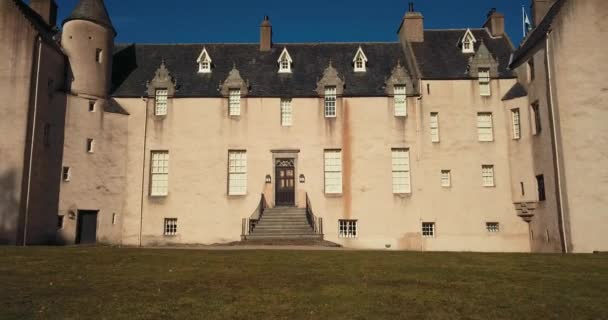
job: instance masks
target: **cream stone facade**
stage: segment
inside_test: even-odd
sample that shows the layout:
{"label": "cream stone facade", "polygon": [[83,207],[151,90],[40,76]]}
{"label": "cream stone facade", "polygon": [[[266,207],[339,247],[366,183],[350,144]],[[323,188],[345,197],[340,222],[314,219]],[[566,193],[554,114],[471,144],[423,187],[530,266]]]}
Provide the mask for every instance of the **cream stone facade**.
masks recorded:
{"label": "cream stone facade", "polygon": [[[535,5],[538,26],[517,51],[504,31],[504,16],[491,10],[482,29],[424,30],[424,17],[411,5],[399,27],[396,43],[367,43],[273,44],[269,17],[262,21],[260,44],[114,45],[115,31],[102,0],[82,0],[64,23],[61,38],[49,42],[59,48],[43,56],[54,61],[48,74],[65,75],[60,104],[52,109],[65,111],[50,115],[61,125],[60,154],[52,167],[40,167],[41,180],[28,207],[37,215],[29,227],[15,222],[27,216],[20,184],[28,161],[13,151],[4,172],[17,167],[16,185],[3,178],[2,186],[13,195],[2,200],[2,236],[16,244],[24,229],[42,239],[57,228],[54,242],[66,244],[95,242],[131,246],[213,244],[240,241],[300,239],[323,239],[351,248],[429,251],[550,252],[608,251],[601,229],[606,226],[605,175],[598,166],[607,162],[598,148],[606,145],[606,105],[600,56],[586,55],[599,65],[588,70],[563,62],[543,63],[543,56],[558,62],[584,52],[577,46],[580,33],[568,30],[582,28],[597,38],[606,33],[582,16],[599,18],[608,11],[603,3],[581,5],[565,0]],[[44,20],[44,10],[34,12],[19,0],[11,0],[2,6],[2,13],[24,23]],[[28,114],[2,109],[8,121],[0,130],[26,132]],[[545,15],[555,24],[548,38],[550,55],[540,43],[529,54],[526,49],[544,27],[541,21]],[[26,104],[30,82],[13,72],[1,82],[22,85],[24,93],[15,103]],[[542,131],[533,130],[536,115],[530,108],[538,100]],[[534,55],[535,79],[531,82],[524,62]],[[26,142],[16,139],[2,149],[27,150]],[[3,56],[17,53],[20,42],[15,40]],[[566,107],[573,104],[589,105],[590,112]],[[26,70],[36,63],[16,59]],[[545,200],[540,199],[540,180],[544,183]],[[586,78],[594,83],[575,89]],[[52,0],[39,8],[56,8]],[[547,105],[559,113],[553,119]],[[553,66],[549,76],[544,65]],[[595,181],[595,188],[582,180]],[[55,23],[47,18],[47,29]]]}

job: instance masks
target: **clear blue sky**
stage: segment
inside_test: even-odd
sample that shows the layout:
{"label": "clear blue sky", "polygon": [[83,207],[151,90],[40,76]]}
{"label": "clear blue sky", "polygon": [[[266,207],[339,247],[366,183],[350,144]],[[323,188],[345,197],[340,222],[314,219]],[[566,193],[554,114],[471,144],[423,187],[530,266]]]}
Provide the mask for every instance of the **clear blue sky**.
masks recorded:
{"label": "clear blue sky", "polygon": [[[251,42],[257,42],[259,37],[259,25],[264,15],[269,15],[273,26],[274,42],[324,42],[395,41],[397,28],[408,6],[409,0],[314,0],[294,1],[274,0],[171,0],[104,0],[118,33],[117,42],[158,43]],[[416,11],[421,11],[425,18],[425,28],[448,28],[481,27],[489,10],[494,7],[505,15],[507,31],[516,46],[522,38],[522,5],[529,9],[530,0],[414,0]],[[58,0],[60,23],[71,11],[79,0]]]}

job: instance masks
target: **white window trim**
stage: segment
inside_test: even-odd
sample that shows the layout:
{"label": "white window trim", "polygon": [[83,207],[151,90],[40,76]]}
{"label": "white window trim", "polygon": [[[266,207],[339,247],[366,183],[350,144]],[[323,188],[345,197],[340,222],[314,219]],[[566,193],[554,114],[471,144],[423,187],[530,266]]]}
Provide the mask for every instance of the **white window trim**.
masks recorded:
{"label": "white window trim", "polygon": [[[277,62],[279,66],[279,73],[292,73],[292,65],[293,61],[289,53],[288,52],[286,47],[285,47],[282,52],[277,61]],[[284,65],[285,61],[288,64]]]}
{"label": "white window trim", "polygon": [[178,219],[176,218],[164,218],[163,231],[163,235],[165,236],[169,236],[169,237],[178,235],[177,226],[178,228]]}
{"label": "white window trim", "polygon": [[229,89],[229,95],[228,99],[229,109],[229,116],[240,116],[241,114],[241,90],[239,89]]}
{"label": "white window trim", "polygon": [[438,112],[431,112],[430,115],[430,128],[431,142],[436,143],[440,143],[439,114]]}
{"label": "white window trim", "polygon": [[479,68],[478,71],[478,76],[480,95],[485,97],[490,96],[492,91],[491,88],[491,84],[490,69],[488,68]]}
{"label": "white window trim", "polygon": [[163,116],[167,115],[168,111],[168,89],[164,88],[159,88],[155,90],[155,111],[154,111],[156,116]]}
{"label": "white window trim", "polygon": [[493,165],[487,164],[489,165],[482,165],[482,186],[485,187],[495,187],[495,170],[494,165]]}
{"label": "white window trim", "polygon": [[450,188],[451,186],[451,170],[441,170],[440,177],[441,186],[445,188]]}
{"label": "white window trim", "polygon": [[169,152],[165,150],[151,150],[150,167],[150,190],[149,192],[151,197],[163,197],[168,196],[169,184]]}
{"label": "white window trim", "polygon": [[518,108],[513,108],[515,109],[511,109],[512,130],[512,136],[514,140],[519,140],[521,137],[521,116],[520,109]]}
{"label": "white window trim", "polygon": [[[493,130],[493,113],[491,112],[478,112],[477,115],[477,123],[478,137],[478,141],[483,142],[492,142],[494,141]],[[481,122],[483,116],[487,116],[489,115],[490,122],[489,120],[489,126]],[[489,130],[489,138],[484,136],[483,131],[485,130]]]}
{"label": "white window trim", "polygon": [[[343,190],[342,182],[343,184],[342,175],[343,171],[342,164],[342,151],[339,149],[325,149],[324,152],[324,190],[325,194],[342,194],[342,188]],[[336,183],[334,184],[327,184],[331,181]]]}
{"label": "white window trim", "polygon": [[[436,223],[434,222],[422,222],[421,227],[421,234],[423,238],[434,238],[436,235]],[[430,235],[429,233],[430,230]],[[430,229],[429,227],[430,225]]]}
{"label": "white window trim", "polygon": [[392,169],[392,182],[393,194],[411,194],[411,177],[410,156],[409,149],[405,148],[395,148],[391,149]]}
{"label": "white window trim", "polygon": [[281,124],[281,125],[286,127],[294,125],[293,124],[293,112],[292,99],[283,98],[280,102]]}
{"label": "white window trim", "polygon": [[324,114],[326,118],[333,118],[337,117],[337,88],[334,86],[326,86],[325,88],[324,101]]}
{"label": "white window trim", "polygon": [[[477,41],[470,29],[467,29],[461,41],[462,51],[464,53],[475,53],[475,44]],[[470,44],[469,48],[465,48],[465,43],[468,41]]]}
{"label": "white window trim", "polygon": [[[353,59],[354,68],[354,72],[366,72],[366,68],[368,60],[361,47],[359,47]],[[358,66],[358,62],[360,62],[363,64],[360,66]]]}
{"label": "white window trim", "polygon": [[339,219],[338,224],[338,234],[339,238],[358,238],[358,220],[348,219]]}
{"label": "white window trim", "polygon": [[211,73],[212,69],[211,71],[212,60],[205,47],[204,47],[201,53],[197,59],[197,63],[199,64],[199,73]]}
{"label": "white window trim", "polygon": [[394,91],[394,115],[397,117],[407,117],[407,91],[405,85],[395,85],[393,89]]}
{"label": "white window trim", "polygon": [[247,150],[229,150],[228,155],[228,195],[233,196],[241,196],[247,194]]}

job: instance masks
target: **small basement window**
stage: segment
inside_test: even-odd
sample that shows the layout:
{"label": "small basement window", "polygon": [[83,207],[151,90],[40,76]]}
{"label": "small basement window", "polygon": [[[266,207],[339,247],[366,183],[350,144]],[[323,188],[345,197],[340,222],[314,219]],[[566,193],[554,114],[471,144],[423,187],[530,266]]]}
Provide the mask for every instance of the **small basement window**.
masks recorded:
{"label": "small basement window", "polygon": [[499,223],[497,222],[487,222],[486,225],[486,230],[490,233],[498,233],[500,230]]}
{"label": "small basement window", "polygon": [[357,220],[339,220],[339,237],[342,238],[356,238],[357,236]]}
{"label": "small basement window", "polygon": [[435,223],[433,222],[423,222],[422,225],[422,236],[425,237],[434,237],[435,235]]}
{"label": "small basement window", "polygon": [[164,221],[164,235],[167,236],[173,236],[177,235],[177,218],[165,218]]}

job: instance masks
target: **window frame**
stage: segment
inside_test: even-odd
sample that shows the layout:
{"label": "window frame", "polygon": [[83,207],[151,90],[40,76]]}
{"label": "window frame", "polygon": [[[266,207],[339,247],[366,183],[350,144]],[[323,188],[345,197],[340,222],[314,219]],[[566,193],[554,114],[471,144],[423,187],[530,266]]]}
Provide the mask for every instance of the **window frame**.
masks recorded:
{"label": "window frame", "polygon": [[169,150],[152,150],[150,153],[150,162],[149,177],[150,181],[149,186],[149,196],[154,197],[167,197],[169,194],[169,183],[170,161]]}
{"label": "window frame", "polygon": [[511,111],[512,134],[512,139],[515,140],[520,140],[521,138],[521,116],[520,109],[518,108],[512,108]]}
{"label": "window frame", "polygon": [[[478,112],[477,115],[477,121],[478,141],[481,142],[493,142],[494,140],[493,129],[493,113],[491,112]],[[485,116],[489,116],[489,127],[487,124],[484,126],[485,122],[483,118]],[[484,130],[489,130],[489,140],[488,138],[484,138],[486,133],[484,133]]]}
{"label": "window frame", "polygon": [[531,104],[531,108],[530,108],[532,115],[531,119],[532,121],[532,134],[535,135],[539,135],[542,131],[542,125],[540,113],[540,105],[539,101],[535,101],[535,102]]}
{"label": "window frame", "polygon": [[421,227],[421,234],[423,238],[435,238],[436,236],[436,223],[434,222],[422,222]]}
{"label": "window frame", "polygon": [[346,238],[353,239],[358,238],[358,220],[354,219],[339,219],[338,222],[338,237],[341,238]]}
{"label": "window frame", "polygon": [[241,89],[239,88],[231,88],[229,89],[228,98],[228,113],[230,117],[239,117],[241,114]]}
{"label": "window frame", "polygon": [[500,231],[500,223],[498,222],[486,222],[486,231],[489,233],[499,233]]}
{"label": "window frame", "polygon": [[537,193],[539,203],[540,202],[546,201],[546,186],[545,181],[544,174],[539,174],[541,175],[536,175],[537,189]]}
{"label": "window frame", "polygon": [[337,86],[326,86],[324,89],[324,112],[325,118],[337,118]]}
{"label": "window frame", "polygon": [[247,195],[248,185],[248,165],[247,161],[248,159],[246,150],[228,150],[228,165],[227,163],[228,176],[227,190],[229,196],[243,196]]}
{"label": "window frame", "polygon": [[478,68],[478,72],[479,90],[480,96],[487,97],[491,96],[491,81],[490,68],[484,67],[480,68]]}
{"label": "window frame", "polygon": [[173,237],[178,235],[178,218],[164,218],[163,231],[163,236],[168,237]]}
{"label": "window frame", "polygon": [[169,101],[168,94],[169,90],[166,88],[156,88],[155,91],[155,95],[154,102],[155,100],[154,108],[155,106],[154,111],[155,116],[166,116],[168,113],[168,99]]}
{"label": "window frame", "polygon": [[280,102],[280,108],[281,126],[285,127],[289,127],[293,125],[293,112],[292,99],[290,98],[282,98]]}
{"label": "window frame", "polygon": [[406,85],[397,84],[393,86],[393,93],[394,115],[396,117],[407,117],[407,89]]}
{"label": "window frame", "polygon": [[445,170],[441,170],[440,175],[440,183],[441,187],[445,188],[449,188],[452,186],[451,181],[451,170],[447,169]]}
{"label": "window frame", "polygon": [[429,122],[430,128],[431,142],[434,143],[439,143],[440,141],[439,120],[439,113],[437,112],[431,112],[430,115]]}
{"label": "window frame", "polygon": [[496,186],[495,179],[495,168],[493,164],[485,164],[483,165],[482,166],[482,186],[484,187],[491,188]]}
{"label": "window frame", "polygon": [[[411,173],[410,156],[410,152],[409,148],[391,148],[391,155],[392,189],[393,194],[398,195],[404,195],[412,193],[411,184]],[[399,156],[399,154],[403,154],[403,156]]]}
{"label": "window frame", "polygon": [[[324,149],[324,193],[327,195],[341,195],[343,191],[343,176],[342,153],[342,149]],[[335,189],[331,188],[335,185]],[[334,183],[327,183],[329,182],[336,182]]]}

